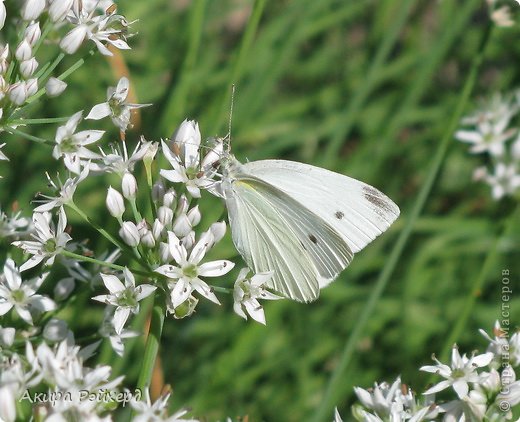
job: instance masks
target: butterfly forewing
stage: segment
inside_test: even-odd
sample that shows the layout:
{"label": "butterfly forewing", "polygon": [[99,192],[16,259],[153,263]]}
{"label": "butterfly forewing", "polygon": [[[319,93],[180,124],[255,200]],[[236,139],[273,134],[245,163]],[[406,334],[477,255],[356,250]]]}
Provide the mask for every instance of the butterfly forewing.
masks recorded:
{"label": "butterfly forewing", "polygon": [[327,223],[340,235],[349,246],[352,252],[357,252],[387,229],[399,215],[399,207],[385,195],[371,186],[352,178],[317,167],[296,162],[280,160],[262,160],[243,164],[243,171],[277,188],[296,201],[300,208],[308,209]]}

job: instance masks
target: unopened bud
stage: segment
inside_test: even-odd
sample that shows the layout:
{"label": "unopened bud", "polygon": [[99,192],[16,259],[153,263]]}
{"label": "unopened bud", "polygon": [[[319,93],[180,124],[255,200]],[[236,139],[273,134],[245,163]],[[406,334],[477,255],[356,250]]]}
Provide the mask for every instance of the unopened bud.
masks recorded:
{"label": "unopened bud", "polygon": [[32,49],[30,44],[25,38],[18,46],[15,52],[15,56],[17,60],[21,62],[22,61],[29,60],[32,56]]}
{"label": "unopened bud", "polygon": [[154,202],[162,202],[166,190],[164,184],[160,181],[153,184],[152,189],[152,198]]}
{"label": "unopened bud", "polygon": [[186,214],[180,214],[175,220],[175,222],[173,226],[173,230],[177,237],[181,238],[185,236],[190,232],[192,227],[191,226],[190,222]]}
{"label": "unopened bud", "polygon": [[29,21],[36,20],[44,10],[46,4],[46,0],[27,0],[22,8],[21,15],[24,20]]}
{"label": "unopened bud", "polygon": [[137,191],[137,182],[135,178],[131,173],[127,172],[124,173],[122,180],[122,190],[123,196],[127,199],[135,199]]}
{"label": "unopened bud", "polygon": [[134,223],[129,221],[125,221],[122,225],[120,231],[119,229],[119,234],[126,244],[132,247],[138,246],[140,241],[140,236],[137,227]]}
{"label": "unopened bud", "polygon": [[167,243],[161,242],[159,245],[159,257],[162,263],[167,263],[171,261],[172,257],[169,251],[169,246]]}
{"label": "unopened bud", "polygon": [[164,194],[163,201],[163,205],[165,206],[173,209],[175,206],[176,197],[176,193],[174,190],[170,190]]}
{"label": "unopened bud", "polygon": [[30,78],[32,79],[28,79],[26,83],[26,88],[27,98],[31,97],[32,96],[37,93],[38,89],[38,80],[35,78]]}
{"label": "unopened bud", "polygon": [[67,83],[63,81],[53,77],[51,77],[47,82],[47,83],[45,87],[46,92],[49,97],[56,97],[60,95],[66,88],[67,87]]}
{"label": "unopened bud", "polygon": [[3,0],[0,0],[0,30],[2,29],[5,23],[6,17],[6,9]]}
{"label": "unopened bud", "polygon": [[224,222],[215,222],[217,223],[213,223],[210,227],[210,229],[213,235],[213,243],[216,243],[221,240],[224,236],[226,232],[226,223]]}
{"label": "unopened bud", "polygon": [[41,31],[40,27],[39,22],[34,22],[27,27],[24,33],[24,37],[32,47],[34,46],[41,36]]}
{"label": "unopened bud", "polygon": [[152,227],[152,234],[155,240],[159,240],[163,237],[164,233],[165,227],[158,219],[155,219],[155,220]]}
{"label": "unopened bud", "polygon": [[194,226],[198,225],[201,220],[201,214],[198,205],[197,205],[188,212],[187,216],[191,225],[191,227],[196,227]]}
{"label": "unopened bud", "polygon": [[158,208],[157,213],[157,217],[161,223],[165,226],[170,226],[172,223],[174,214],[172,209],[164,206],[162,206]]}
{"label": "unopened bud", "polygon": [[66,17],[72,6],[74,0],[53,0],[50,5],[48,13],[53,23],[59,22],[63,21]]}
{"label": "unopened bud", "polygon": [[111,215],[116,218],[120,218],[125,211],[124,200],[122,195],[118,191],[114,189],[110,186],[107,193],[106,202],[107,207]]}
{"label": "unopened bud", "polygon": [[27,89],[25,81],[20,81],[13,84],[9,87],[9,98],[14,105],[20,106],[26,101],[27,97]]}
{"label": "unopened bud", "polygon": [[37,60],[33,57],[31,59],[24,61],[20,63],[20,71],[23,77],[27,78],[33,75],[33,74],[36,70],[38,66],[38,64]]}

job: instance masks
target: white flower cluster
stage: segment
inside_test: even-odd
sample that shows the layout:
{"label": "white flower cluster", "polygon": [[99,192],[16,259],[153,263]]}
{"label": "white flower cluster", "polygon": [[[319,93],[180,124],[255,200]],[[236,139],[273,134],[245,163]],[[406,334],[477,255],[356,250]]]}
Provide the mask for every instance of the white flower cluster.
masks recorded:
{"label": "white flower cluster", "polygon": [[[479,330],[489,342],[486,353],[478,355],[474,353],[469,357],[465,355],[461,356],[456,346],[453,347],[450,365],[444,364],[434,357],[435,365],[425,365],[420,370],[438,375],[445,379],[424,392],[421,398],[417,398],[414,392],[401,382],[400,376],[392,385],[385,383],[375,384],[374,388],[366,390],[358,387],[354,389],[360,403],[353,406],[352,411],[356,420],[367,422],[400,421],[415,422],[440,420],[450,422],[485,421],[507,421],[512,419],[514,408],[520,404],[520,381],[516,380],[515,370],[520,366],[520,333],[509,334],[509,329],[501,328],[497,320],[495,325],[493,338],[482,330]],[[456,395],[452,400],[436,400],[435,394],[448,389],[451,395]],[[335,422],[341,422],[340,415],[336,413]]]}
{"label": "white flower cluster", "polygon": [[513,121],[519,117],[520,111],[520,91],[510,95],[502,95],[496,94],[482,104],[481,108],[470,116],[464,118],[461,123],[467,127],[456,132],[455,137],[459,140],[471,145],[470,152],[477,154],[488,154],[492,167],[491,171],[485,166],[477,168],[474,173],[474,180],[486,182],[492,188],[492,197],[497,200],[505,196],[513,196],[519,191],[520,185],[520,132],[518,127],[513,125]]}
{"label": "white flower cluster", "polygon": [[492,21],[496,26],[501,27],[512,27],[515,23],[510,6],[512,2],[506,2],[499,0],[486,0],[490,17]]}
{"label": "white flower cluster", "polygon": [[[58,43],[62,51],[68,54],[75,53],[86,39],[93,41],[99,52],[106,55],[112,55],[108,47],[120,49],[129,49],[126,39],[129,25],[124,17],[115,13],[116,7],[111,1],[77,0],[25,0],[21,8],[14,9],[18,13],[8,16],[4,2],[0,0],[0,29],[8,22],[17,25],[16,32],[22,34],[16,43],[10,44],[0,37],[0,99],[2,106],[0,110],[0,130],[14,131],[20,123],[20,109],[44,93],[51,97],[60,95],[67,86],[62,76],[52,77],[52,71],[63,58],[56,54],[55,62],[39,63],[38,54],[46,36],[52,31],[54,35],[64,34]],[[41,26],[45,21],[46,29],[42,32]],[[6,159],[5,155],[0,152],[0,159]]]}

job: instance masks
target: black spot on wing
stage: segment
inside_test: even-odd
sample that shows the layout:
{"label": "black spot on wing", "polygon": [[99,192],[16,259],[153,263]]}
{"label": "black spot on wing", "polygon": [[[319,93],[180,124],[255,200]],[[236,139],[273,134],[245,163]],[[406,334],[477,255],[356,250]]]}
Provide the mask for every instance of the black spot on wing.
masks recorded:
{"label": "black spot on wing", "polygon": [[335,213],[335,217],[339,220],[343,219],[344,215],[344,213],[340,211],[336,211]]}
{"label": "black spot on wing", "polygon": [[311,241],[312,242],[315,244],[316,244],[318,243],[317,239],[313,234],[309,234],[309,238]]}
{"label": "black spot on wing", "polygon": [[387,198],[380,192],[376,189],[366,184],[363,188],[363,193],[366,199],[373,205],[374,205],[374,209],[379,215],[384,216],[384,214],[390,212],[391,208]]}

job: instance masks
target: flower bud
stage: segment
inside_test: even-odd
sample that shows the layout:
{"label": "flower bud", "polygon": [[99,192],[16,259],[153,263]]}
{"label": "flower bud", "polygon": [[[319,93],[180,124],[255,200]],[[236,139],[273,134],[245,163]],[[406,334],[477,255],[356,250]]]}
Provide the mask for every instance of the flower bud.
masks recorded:
{"label": "flower bud", "polygon": [[68,277],[59,281],[56,285],[54,289],[54,298],[59,301],[67,299],[70,295],[74,289],[75,285],[74,278]]}
{"label": "flower bud", "polygon": [[190,231],[190,233],[184,237],[182,239],[183,244],[187,250],[189,250],[195,245],[196,241],[195,237],[195,233],[194,231]]}
{"label": "flower bud", "polygon": [[151,248],[155,247],[156,242],[151,230],[147,230],[142,236],[141,234],[141,244],[149,248]]}
{"label": "flower bud", "polygon": [[6,15],[6,9],[3,0],[0,0],[0,30],[2,29],[5,23]]}
{"label": "flower bud", "polygon": [[196,144],[200,144],[201,140],[201,136],[198,124],[196,121],[192,121],[185,119],[171,137],[170,147],[176,144],[180,147],[181,155],[183,150],[183,144],[188,143]]}
{"label": "flower bud", "polygon": [[21,15],[24,20],[29,21],[36,20],[44,10],[46,4],[46,0],[27,0],[22,8]]}
{"label": "flower bud", "polygon": [[192,228],[188,218],[186,214],[181,214],[176,218],[173,226],[173,230],[177,237],[181,238],[189,234]]}
{"label": "flower bud", "polygon": [[189,202],[185,195],[183,193],[179,199],[177,209],[177,215],[184,214],[182,213],[187,213],[189,205]]}
{"label": "flower bud", "polygon": [[24,61],[20,63],[20,71],[23,77],[27,78],[33,75],[38,66],[38,64],[37,60],[33,57],[31,59]]}
{"label": "flower bud", "polygon": [[47,82],[45,89],[48,97],[55,97],[59,96],[66,88],[68,84],[63,81],[53,77],[51,77]]}
{"label": "flower bud", "polygon": [[122,225],[120,231],[119,229],[119,234],[126,244],[132,247],[138,246],[140,241],[140,236],[137,227],[133,222],[129,221],[125,221]]}
{"label": "flower bud", "polygon": [[25,38],[18,46],[15,52],[15,56],[18,61],[22,61],[29,60],[32,56],[32,50],[31,46]]}
{"label": "flower bud", "polygon": [[169,191],[164,194],[163,199],[163,205],[165,206],[173,209],[175,207],[176,193],[175,191],[170,189]]}
{"label": "flower bud", "polygon": [[164,206],[162,206],[158,208],[157,213],[157,217],[161,223],[165,226],[170,226],[173,220],[173,218],[174,214],[172,209]]}
{"label": "flower bud", "polygon": [[6,327],[4,328],[0,328],[0,346],[5,347],[11,347],[14,342],[16,331],[16,329],[12,327]]}
{"label": "flower bud", "polygon": [[66,17],[72,6],[74,0],[52,0],[48,12],[52,22],[54,23],[63,21]]}
{"label": "flower bud", "polygon": [[39,22],[34,22],[27,27],[24,33],[24,37],[32,47],[34,46],[41,36],[41,31],[40,27]]}
{"label": "flower bud", "polygon": [[0,46],[0,75],[2,75],[6,73],[8,69],[9,65],[9,63],[7,59],[9,55],[9,44],[4,45],[6,46]]}
{"label": "flower bud", "polygon": [[124,173],[122,180],[122,190],[123,196],[127,199],[134,199],[136,198],[137,188],[137,182],[135,178],[131,173],[127,172]]}
{"label": "flower bud", "polygon": [[43,330],[43,337],[47,340],[53,342],[58,342],[66,338],[69,330],[67,325],[65,321],[54,318],[52,318],[45,326]]}
{"label": "flower bud", "polygon": [[28,98],[35,94],[38,90],[38,81],[36,78],[32,78],[27,80],[26,85],[27,98]]}
{"label": "flower bud", "polygon": [[20,81],[15,83],[10,86],[8,92],[9,94],[9,98],[13,104],[19,106],[23,104],[27,98],[27,89],[25,81]]}
{"label": "flower bud", "polygon": [[188,212],[187,216],[190,223],[191,227],[193,227],[199,224],[201,220],[201,214],[198,205],[197,205]]}
{"label": "flower bud", "polygon": [[152,227],[152,234],[155,240],[159,240],[163,237],[164,233],[165,226],[157,219],[155,219],[155,220]]}
{"label": "flower bud", "polygon": [[111,215],[116,218],[120,218],[125,211],[124,200],[122,195],[118,191],[114,189],[110,186],[107,193],[106,202],[107,207]]}
{"label": "flower bud", "polygon": [[215,222],[217,223],[213,223],[210,227],[210,229],[213,235],[213,243],[216,243],[221,240],[224,236],[226,232],[226,223],[224,222]]}
{"label": "flower bud", "polygon": [[152,198],[154,202],[162,202],[165,191],[166,190],[164,184],[160,181],[153,184],[152,189]]}

